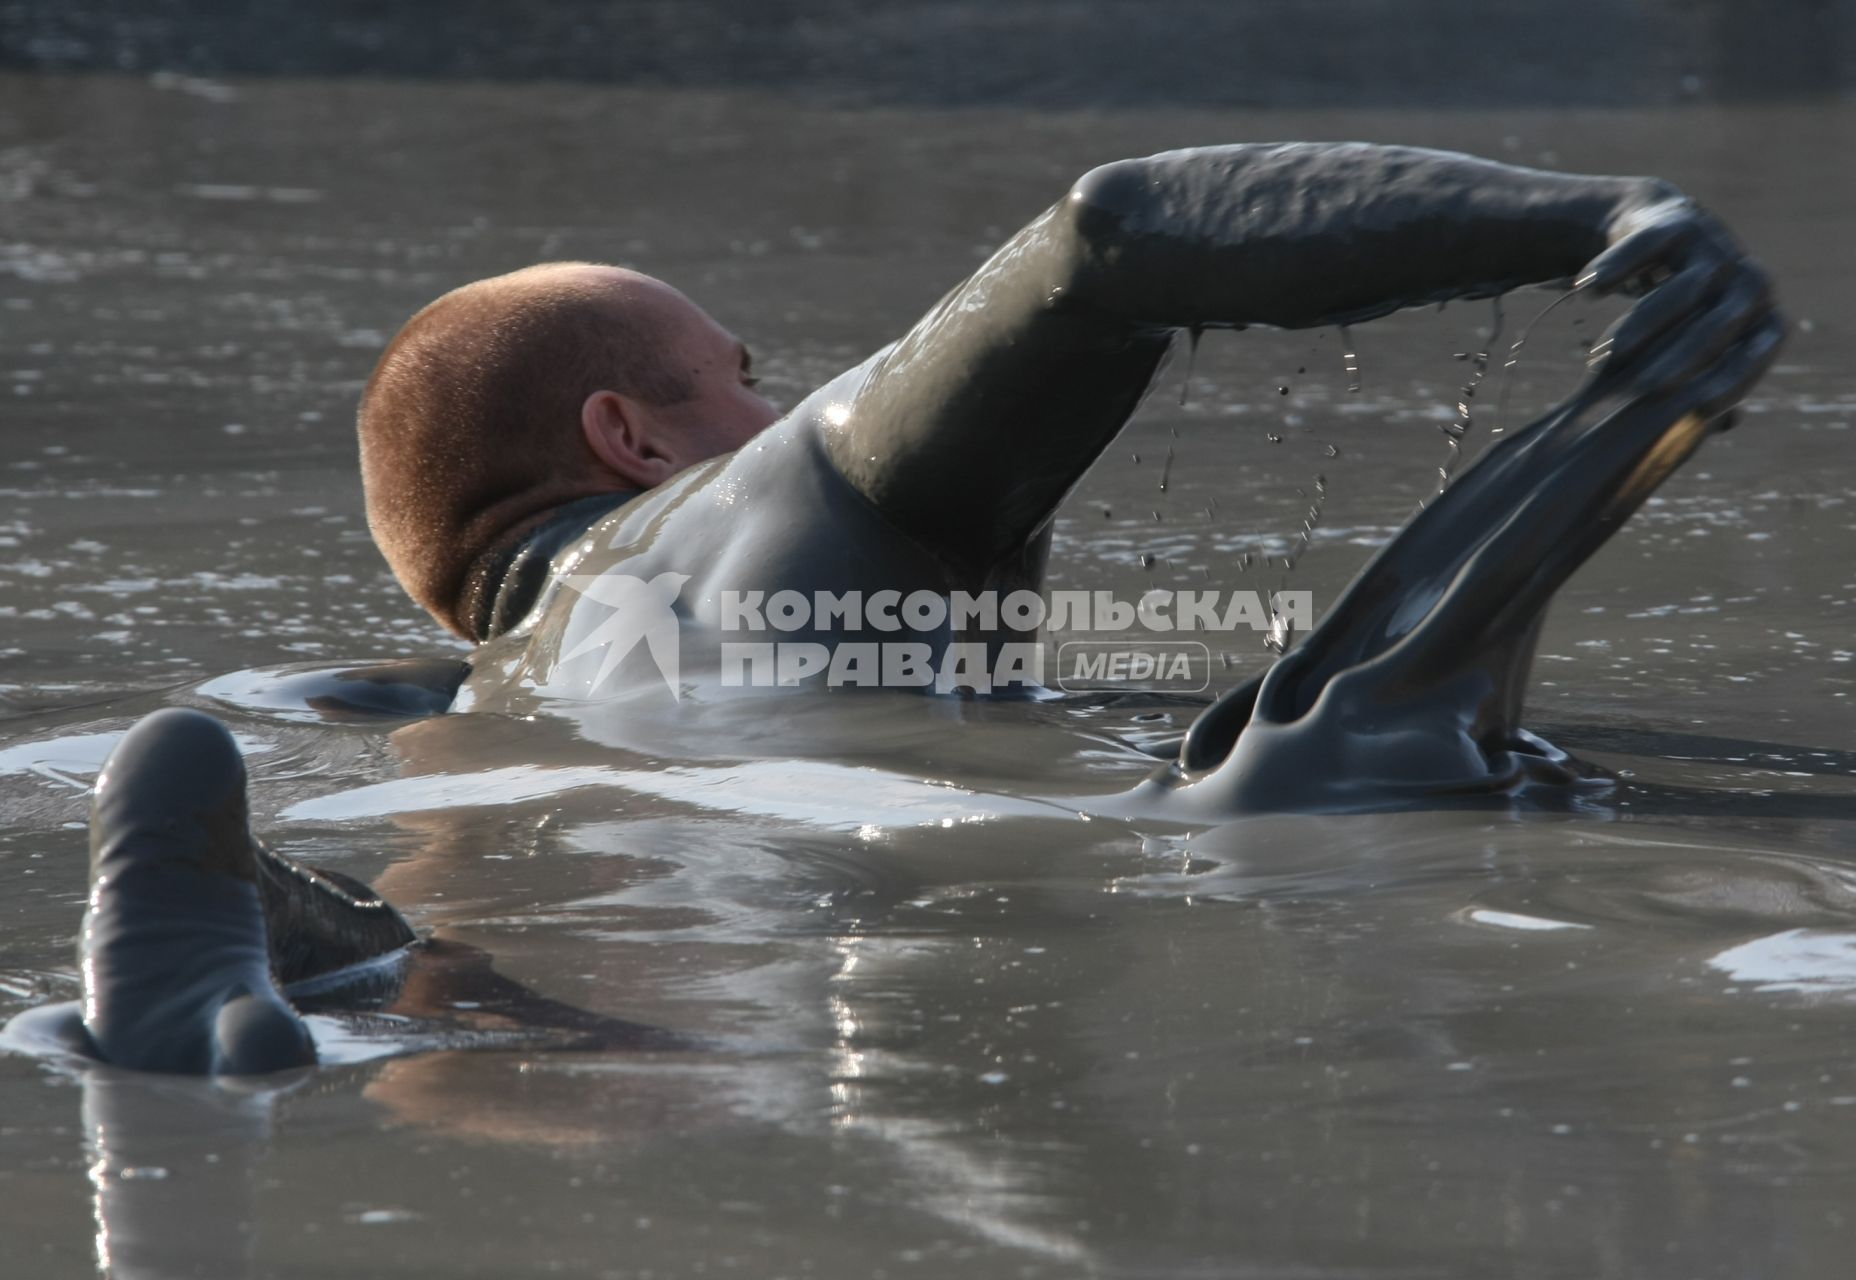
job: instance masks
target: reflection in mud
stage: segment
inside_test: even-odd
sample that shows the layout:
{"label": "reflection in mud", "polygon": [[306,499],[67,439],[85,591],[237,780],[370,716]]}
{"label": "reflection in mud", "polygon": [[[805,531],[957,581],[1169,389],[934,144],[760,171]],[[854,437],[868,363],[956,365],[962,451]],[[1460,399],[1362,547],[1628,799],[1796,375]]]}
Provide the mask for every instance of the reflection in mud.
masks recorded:
{"label": "reflection in mud", "polygon": [[277,1098],[305,1084],[302,1073],[285,1083],[172,1078],[94,1066],[79,1069],[85,1142],[94,1197],[96,1269],[113,1280],[159,1280],[182,1275],[244,1276],[252,1273],[257,1240],[256,1203]]}

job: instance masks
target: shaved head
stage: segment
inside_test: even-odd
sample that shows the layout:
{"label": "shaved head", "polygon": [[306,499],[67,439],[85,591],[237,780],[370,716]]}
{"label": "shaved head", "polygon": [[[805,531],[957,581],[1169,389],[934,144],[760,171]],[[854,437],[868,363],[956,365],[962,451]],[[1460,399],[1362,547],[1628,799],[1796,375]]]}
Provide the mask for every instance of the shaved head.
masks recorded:
{"label": "shaved head", "polygon": [[417,313],[387,346],[364,391],[357,420],[370,530],[398,579],[412,597],[455,634],[474,640],[499,556],[556,507],[573,500],[629,487],[596,460],[581,431],[582,405],[598,390],[614,390],[650,405],[679,405],[694,394],[688,372],[670,358],[666,338],[695,306],[669,286],[633,271],[587,263],[552,263],[472,283],[446,294]]}

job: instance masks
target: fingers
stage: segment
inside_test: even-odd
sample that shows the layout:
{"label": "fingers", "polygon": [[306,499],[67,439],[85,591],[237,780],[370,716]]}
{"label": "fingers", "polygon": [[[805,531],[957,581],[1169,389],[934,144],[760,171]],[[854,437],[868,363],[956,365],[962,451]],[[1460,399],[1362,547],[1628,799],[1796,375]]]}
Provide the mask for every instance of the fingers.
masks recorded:
{"label": "fingers", "polygon": [[[1738,252],[1723,234],[1710,240],[1691,240],[1684,251],[1689,257],[1675,274],[1649,291],[1593,348],[1591,361],[1601,380],[1638,394],[1670,393],[1689,399],[1697,395],[1697,381],[1717,371],[1713,367],[1746,336],[1775,321],[1769,278],[1758,264]],[[1651,237],[1665,249],[1677,242],[1668,236]],[[1649,230],[1629,238],[1653,236]]]}
{"label": "fingers", "polygon": [[1668,329],[1690,318],[1719,286],[1728,264],[1711,260],[1705,260],[1687,267],[1663,284],[1652,290],[1635,306],[1611,326],[1591,350],[1589,360],[1594,366],[1604,363],[1620,368],[1631,363],[1658,337]]}
{"label": "fingers", "polygon": [[1744,256],[1728,230],[1704,210],[1686,200],[1674,200],[1638,210],[1624,222],[1622,235],[1586,267],[1576,284],[1602,294],[1620,290],[1640,294],[1685,267],[1706,259],[1730,262]]}
{"label": "fingers", "polygon": [[[1756,268],[1722,274],[1726,285],[1697,307],[1684,296],[1661,308],[1645,325],[1673,315],[1675,319],[1653,335],[1647,335],[1629,358],[1615,349],[1606,371],[1616,373],[1638,392],[1681,391],[1689,384],[1705,377],[1728,350],[1773,315],[1766,279]],[[1660,288],[1639,306],[1645,309],[1665,291]],[[1676,303],[1687,304],[1677,312]]]}
{"label": "fingers", "polygon": [[1726,418],[1715,427],[1723,430],[1732,425],[1731,411],[1771,365],[1784,341],[1785,329],[1783,318],[1775,311],[1767,311],[1756,324],[1742,334],[1738,342],[1716,359],[1711,370],[1694,384],[1692,391],[1698,411],[1710,418]]}
{"label": "fingers", "polygon": [[1679,263],[1683,251],[1702,229],[1696,210],[1687,203],[1663,206],[1646,221],[1593,259],[1578,280],[1578,287],[1607,293],[1655,273],[1657,268]]}

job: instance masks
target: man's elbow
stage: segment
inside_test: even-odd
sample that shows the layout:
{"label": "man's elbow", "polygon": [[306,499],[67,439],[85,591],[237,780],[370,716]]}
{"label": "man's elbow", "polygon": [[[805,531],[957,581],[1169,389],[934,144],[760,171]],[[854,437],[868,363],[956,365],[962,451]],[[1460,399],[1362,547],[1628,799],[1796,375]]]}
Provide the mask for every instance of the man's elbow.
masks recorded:
{"label": "man's elbow", "polygon": [[1141,224],[1144,212],[1152,202],[1153,182],[1146,160],[1124,159],[1098,166],[1086,173],[1072,186],[1064,205],[1069,224],[1083,244],[1098,246],[1124,238]]}

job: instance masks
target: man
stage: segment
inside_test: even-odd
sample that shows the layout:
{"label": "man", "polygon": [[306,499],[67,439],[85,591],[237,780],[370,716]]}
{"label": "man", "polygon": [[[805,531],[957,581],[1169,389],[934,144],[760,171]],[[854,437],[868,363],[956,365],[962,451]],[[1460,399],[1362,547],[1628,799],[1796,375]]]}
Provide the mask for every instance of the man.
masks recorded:
{"label": "man", "polygon": [[[1223,757],[1235,773],[1184,787],[1183,814],[1213,818],[1233,804],[1309,802],[1303,779],[1390,791],[1400,803],[1541,774],[1520,759],[1560,763],[1514,724],[1538,618],[1553,590],[1695,446],[1768,364],[1780,336],[1765,280],[1721,227],[1663,182],[1540,173],[1438,152],[1338,143],[1179,151],[1094,169],[895,343],[817,391],[782,420],[754,392],[746,348],[668,285],[620,269],[561,263],[464,287],[422,311],[390,345],[363,396],[359,428],[371,527],[401,583],[449,629],[484,643],[468,693],[477,707],[531,686],[557,696],[648,695],[663,673],[637,660],[611,671],[596,642],[615,615],[598,591],[559,591],[560,582],[672,582],[685,645],[712,662],[731,592],[1006,592],[1038,585],[1055,507],[1136,406],[1177,327],[1355,323],[1410,305],[1575,277],[1594,290],[1656,285],[1595,351],[1600,373],[1559,411],[1500,447],[1387,549],[1296,655],[1219,704],[1188,743],[1178,780]],[[32,1031],[80,1053],[161,1069],[251,1071],[308,1062],[314,1051],[253,959],[252,929],[278,908],[201,876],[258,881],[243,820],[243,774],[203,717],[166,711],[135,729],[99,780],[91,909],[85,1014],[39,1010]],[[299,920],[357,919],[356,933],[386,943],[381,902],[310,877],[278,878],[288,897],[332,904]],[[997,627],[961,634],[945,619],[878,628],[935,646],[1003,643]],[[172,943],[195,895],[225,918],[192,952]],[[182,752],[211,763],[204,788],[149,762]],[[813,620],[811,634],[832,645],[858,636]],[[113,997],[134,972],[135,1002]],[[331,955],[353,953],[337,925]]]}
{"label": "man", "polygon": [[[1053,509],[1138,404],[1174,330],[1187,326],[1307,326],[1365,320],[1415,303],[1480,296],[1587,273],[1598,289],[1680,273],[1637,312],[1608,355],[1621,364],[1676,318],[1709,302],[1758,313],[1765,284],[1721,227],[1663,182],[1539,173],[1436,151],[1325,144],[1208,148],[1119,162],[1092,171],[894,344],[813,395],[752,450],[738,449],[776,416],[753,391],[745,347],[663,283],[617,269],[560,263],[466,286],[422,311],[390,345],[365,392],[358,426],[371,525],[392,567],[412,595],[452,631],[481,642],[513,629],[541,593],[540,563],[604,515],[600,543],[629,547],[622,572],[645,581],[667,571],[691,576],[678,601],[688,644],[721,626],[719,593],[765,589],[1009,589],[1037,584]],[[553,686],[556,672],[529,664],[528,676]]]}

